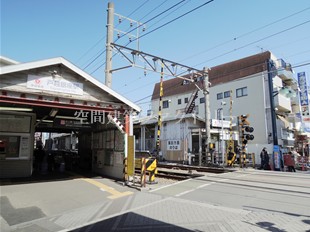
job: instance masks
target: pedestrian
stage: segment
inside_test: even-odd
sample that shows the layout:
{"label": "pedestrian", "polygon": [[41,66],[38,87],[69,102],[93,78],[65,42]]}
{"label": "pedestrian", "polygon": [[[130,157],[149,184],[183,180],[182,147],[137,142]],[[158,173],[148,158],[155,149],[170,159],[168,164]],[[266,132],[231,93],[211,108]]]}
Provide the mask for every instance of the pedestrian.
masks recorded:
{"label": "pedestrian", "polygon": [[260,155],[261,160],[261,164],[260,169],[264,169],[265,161],[265,153],[267,153],[266,148],[267,147],[264,147],[261,152]]}
{"label": "pedestrian", "polygon": [[269,159],[269,155],[267,151],[268,150],[265,150],[264,159],[264,170],[270,170]]}
{"label": "pedestrian", "polygon": [[40,172],[42,169],[42,164],[45,157],[45,150],[44,152],[43,147],[42,145],[38,145],[38,146],[34,153],[35,163],[35,167],[36,171]]}
{"label": "pedestrian", "polygon": [[291,172],[296,172],[295,167],[294,168],[295,164],[295,158],[293,154],[291,153],[293,152],[288,152],[288,153],[290,160],[288,167],[288,171]]}
{"label": "pedestrian", "polygon": [[49,172],[53,172],[55,168],[55,160],[54,153],[52,152],[50,152],[47,157],[48,170]]}

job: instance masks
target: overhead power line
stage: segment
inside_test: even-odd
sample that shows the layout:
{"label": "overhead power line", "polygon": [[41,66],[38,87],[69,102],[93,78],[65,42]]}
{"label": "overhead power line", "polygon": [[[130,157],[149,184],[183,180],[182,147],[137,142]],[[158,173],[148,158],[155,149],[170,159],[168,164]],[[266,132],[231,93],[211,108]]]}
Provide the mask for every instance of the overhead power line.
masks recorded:
{"label": "overhead power line", "polygon": [[235,41],[240,38],[247,36],[253,33],[268,27],[284,20],[289,18],[306,11],[310,9],[310,7],[308,7],[304,9],[289,15],[274,21],[270,23],[263,26],[257,28],[251,31],[245,33],[233,38],[233,39],[228,40],[221,43],[206,50],[202,51],[199,52],[181,60],[180,61],[180,62],[202,54],[210,51],[227,44]]}
{"label": "overhead power line", "polygon": [[[293,65],[292,68],[299,68],[301,67],[310,65],[310,62],[306,62],[308,63],[305,63],[297,65]],[[152,94],[135,101],[134,103],[137,103],[150,97],[152,97]],[[173,86],[172,86],[165,89],[166,90],[170,90],[180,87],[177,85]],[[261,64],[255,64],[257,65],[253,65],[242,69],[242,70],[246,69],[260,65],[263,65]],[[261,76],[261,74],[256,74],[258,75],[254,75],[251,77],[257,76]],[[238,70],[235,72],[239,71],[241,70]],[[273,72],[272,70],[270,73]],[[155,84],[158,82],[153,83]]]}
{"label": "overhead power line", "polygon": [[[169,11],[177,6],[187,0],[183,0],[173,5],[167,9],[158,14],[145,22],[144,24],[145,24],[155,19]],[[135,27],[129,31],[128,31],[124,34],[123,34],[118,38],[114,41],[116,42],[117,41],[126,35],[135,30],[139,28],[142,25],[138,25],[140,26]],[[84,69],[90,65],[101,56],[106,50],[99,54],[101,55],[98,57],[97,55]],[[90,73],[92,74],[105,65],[105,62],[99,66],[93,71]],[[125,45],[126,47],[130,42]],[[112,58],[116,55],[115,53]]]}
{"label": "overhead power line", "polygon": [[[171,20],[166,23],[165,23],[158,27],[140,36],[139,38],[141,38],[149,34],[154,32],[163,27],[166,26],[171,23],[191,13],[208,4],[214,1],[215,0],[210,0],[208,1],[203,4],[202,4],[199,6],[181,15]],[[132,42],[136,40],[138,38],[134,39],[133,38]]]}
{"label": "overhead power line", "polygon": [[237,48],[221,54],[217,56],[207,60],[193,66],[195,67],[199,65],[203,64],[216,59],[228,54],[232,53],[236,51],[244,48],[254,44],[258,42],[262,41],[275,36],[283,33],[293,29],[301,26],[310,22],[310,20],[309,20],[302,23],[298,24],[286,29],[270,35],[257,40],[242,46]]}
{"label": "overhead power line", "polygon": [[[95,47],[107,37],[105,36],[102,37],[90,48],[77,60],[77,62],[83,58],[85,56]],[[96,60],[97,59],[103,54],[104,54],[106,50],[103,50],[103,52],[100,52],[100,56],[99,57],[95,55],[95,58],[94,57],[94,55],[91,59],[93,60],[91,61],[87,64],[83,70],[90,66],[94,61],[94,59]],[[149,0],[146,1],[140,5],[127,16],[128,17],[129,17],[143,7]]]}

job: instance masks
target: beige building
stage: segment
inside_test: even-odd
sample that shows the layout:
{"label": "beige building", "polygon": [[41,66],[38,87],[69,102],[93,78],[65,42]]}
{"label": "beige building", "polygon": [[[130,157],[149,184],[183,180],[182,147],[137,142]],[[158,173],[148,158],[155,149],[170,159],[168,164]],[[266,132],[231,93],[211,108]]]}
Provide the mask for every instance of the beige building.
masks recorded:
{"label": "beige building", "polygon": [[[219,114],[223,112],[225,122],[226,121],[230,119],[230,100],[232,97],[232,116],[235,145],[238,144],[239,139],[238,132],[238,116],[243,115],[249,115],[248,120],[254,129],[254,140],[247,143],[247,153],[255,153],[257,160],[263,147],[267,147],[269,153],[272,153],[274,143],[280,145],[285,151],[295,146],[295,137],[301,129],[300,106],[297,92],[298,86],[290,65],[282,60],[275,57],[271,52],[267,51],[262,53],[224,64],[213,67],[209,71],[209,81],[211,85],[209,94],[210,104],[210,111],[212,120],[211,125],[211,142],[215,144],[215,151],[221,154],[221,145],[219,140],[227,141],[229,138],[229,129],[226,122],[224,128],[216,124],[216,119],[221,119]],[[203,87],[203,80],[198,78],[193,83],[179,78],[175,78],[163,82],[164,95],[162,101],[163,128],[161,134],[161,140],[179,140],[183,141],[179,153],[182,158],[187,151],[195,152],[195,140],[193,136],[182,137],[182,131],[186,129],[186,134],[195,127],[200,128],[205,128],[204,124],[205,114],[205,97],[201,90]],[[152,107],[149,113],[149,117],[157,117],[159,106],[159,83],[157,83],[154,88],[152,99]],[[189,125],[188,123],[180,124],[179,128],[167,122],[175,121],[183,117],[185,121],[189,114],[198,119],[199,123]],[[169,154],[164,141],[161,145],[164,154]],[[156,136],[156,129],[157,125],[154,125],[154,131]]]}

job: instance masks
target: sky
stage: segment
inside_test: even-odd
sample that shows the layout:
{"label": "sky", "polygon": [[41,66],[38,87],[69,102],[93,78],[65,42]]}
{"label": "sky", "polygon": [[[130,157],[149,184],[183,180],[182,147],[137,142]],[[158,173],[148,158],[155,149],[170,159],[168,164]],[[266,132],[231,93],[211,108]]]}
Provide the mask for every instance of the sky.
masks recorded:
{"label": "sky", "polygon": [[[211,1],[199,0],[117,0],[113,1],[97,0],[1,0],[1,22],[0,55],[21,62],[28,62],[57,57],[63,57],[101,82],[105,82],[106,37],[107,11],[108,2],[114,2],[114,43],[140,51],[198,69],[205,67],[212,67],[269,50],[277,57],[292,65],[296,77],[298,72],[305,72],[309,80],[310,73],[310,0],[215,0]],[[146,111],[150,109],[151,97],[155,83],[160,82],[160,74],[133,67],[112,73],[112,89],[124,96],[142,108],[142,115],[146,115]],[[121,54],[114,52],[111,68],[115,69],[129,65]],[[117,30],[130,32],[118,39]],[[137,22],[146,25],[136,29]],[[118,22],[121,14],[122,22]],[[140,39],[135,39],[138,33]],[[171,75],[163,78],[170,79]],[[144,26],[146,31],[141,31]]]}

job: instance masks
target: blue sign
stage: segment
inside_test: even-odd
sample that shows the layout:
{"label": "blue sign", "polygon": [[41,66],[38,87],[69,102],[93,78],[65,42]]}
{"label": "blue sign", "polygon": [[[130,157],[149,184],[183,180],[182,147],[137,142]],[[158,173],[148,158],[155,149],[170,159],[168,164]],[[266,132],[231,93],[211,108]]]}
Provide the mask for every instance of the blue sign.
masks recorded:
{"label": "blue sign", "polygon": [[307,82],[305,72],[301,72],[297,74],[298,78],[298,82],[300,90],[300,100],[301,106],[308,106],[309,104],[308,97]]}
{"label": "blue sign", "polygon": [[273,153],[274,169],[274,170],[279,171],[280,171],[281,165],[281,156],[280,147],[278,145],[274,145]]}

